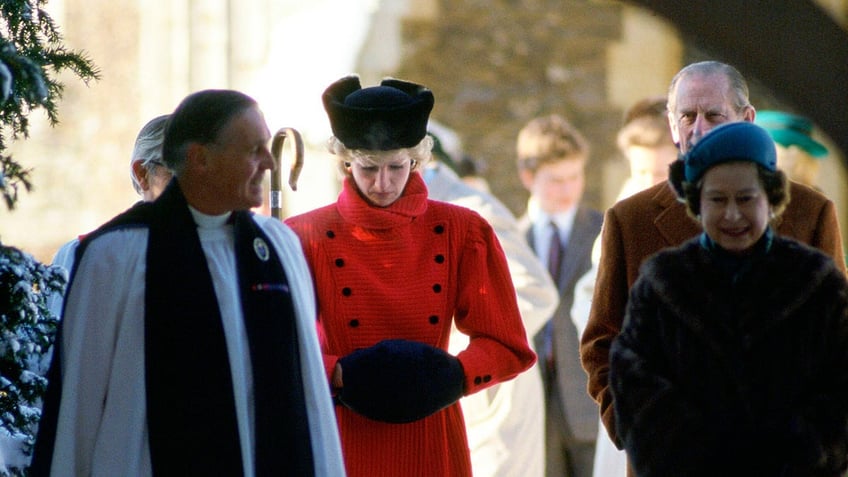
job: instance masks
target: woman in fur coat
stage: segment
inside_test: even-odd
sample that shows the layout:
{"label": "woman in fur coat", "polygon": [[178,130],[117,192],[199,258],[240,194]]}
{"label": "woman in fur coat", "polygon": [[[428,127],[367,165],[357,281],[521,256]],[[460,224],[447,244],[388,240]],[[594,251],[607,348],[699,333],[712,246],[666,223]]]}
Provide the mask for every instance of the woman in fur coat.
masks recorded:
{"label": "woman in fur coat", "polygon": [[766,131],[748,122],[722,125],[708,134],[672,170],[671,179],[691,214],[703,226],[704,234],[676,248],[661,251],[646,262],[630,294],[624,328],[612,345],[610,374],[618,432],[637,476],[844,476],[848,461],[848,286],[843,274],[830,258],[815,249],[773,233],[771,226],[789,200],[786,176],[776,168],[775,148]]}
{"label": "woman in fur coat", "polygon": [[[490,225],[472,210],[428,199],[427,189],[419,171],[429,158],[433,140],[425,132],[434,99],[429,89],[405,81],[386,79],[378,86],[361,89],[358,76],[348,76],[330,85],[322,97],[333,131],[329,150],[337,155],[344,180],[337,203],[286,220],[299,236],[316,285],[325,369],[337,402],[336,411],[347,473],[349,477],[471,476],[470,458],[464,423],[458,400],[516,376],[534,364],[536,358],[527,340],[505,256]],[[468,346],[456,356],[447,353],[452,323],[470,338]]]}

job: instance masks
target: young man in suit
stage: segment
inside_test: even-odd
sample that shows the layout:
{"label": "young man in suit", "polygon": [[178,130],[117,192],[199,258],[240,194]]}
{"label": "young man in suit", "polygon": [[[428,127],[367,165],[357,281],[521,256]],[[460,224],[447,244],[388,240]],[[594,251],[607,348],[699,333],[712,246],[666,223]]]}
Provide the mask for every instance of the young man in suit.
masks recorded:
{"label": "young man in suit", "polygon": [[[545,466],[544,451],[544,388],[538,363],[512,380],[498,384],[487,391],[466,396],[461,400],[471,457],[472,468],[475,477],[544,477]],[[422,173],[428,189],[430,198],[466,207],[476,211],[491,224],[507,258],[507,262],[518,300],[518,306],[527,335],[532,337],[542,328],[560,302],[558,292],[544,265],[529,246],[512,212],[494,196],[465,182],[455,168],[462,158],[461,140],[454,131],[431,119],[428,125],[429,134],[434,138],[433,158]],[[454,326],[451,330],[449,351],[455,354],[466,348],[470,339]]]}
{"label": "young man in suit", "polygon": [[[616,434],[612,401],[608,380],[610,345],[621,329],[629,290],[637,278],[640,266],[647,257],[664,248],[678,245],[702,232],[699,224],[689,217],[669,182],[663,182],[619,202],[607,211],[604,220],[601,255],[590,315],[581,343],[581,359],[589,378],[589,392],[598,403],[604,424],[612,440],[621,449],[621,443]],[[668,96],[668,116],[673,138],[681,153],[685,153],[702,137],[719,124],[738,121],[755,121],[756,111],[749,101],[747,82],[733,66],[714,61],[705,61],[686,66],[672,79]],[[790,183],[791,200],[777,228],[777,232],[816,247],[831,255],[844,272],[844,256],[834,203],[811,188],[795,183]]]}
{"label": "young man in suit", "polygon": [[560,295],[560,303],[554,314],[534,339],[545,385],[546,403],[545,433],[546,476],[591,477],[597,426],[597,407],[586,393],[586,377],[581,367],[579,355],[579,335],[570,317],[575,283],[591,266],[591,248],[601,229],[602,215],[581,203],[585,185],[584,169],[589,156],[589,146],[580,132],[563,117],[555,114],[532,119],[520,132],[517,141],[517,162],[520,179],[530,195],[527,213],[521,221],[529,244],[547,266]]}

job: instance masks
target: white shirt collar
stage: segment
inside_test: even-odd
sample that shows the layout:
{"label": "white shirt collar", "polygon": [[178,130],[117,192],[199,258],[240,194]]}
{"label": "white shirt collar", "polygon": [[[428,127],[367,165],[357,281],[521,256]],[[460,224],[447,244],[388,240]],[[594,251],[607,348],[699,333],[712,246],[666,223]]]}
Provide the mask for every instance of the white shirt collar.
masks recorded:
{"label": "white shirt collar", "polygon": [[563,247],[567,246],[573,226],[576,215],[577,206],[576,205],[565,211],[559,212],[555,214],[549,214],[541,210],[536,201],[532,196],[528,202],[527,214],[531,221],[533,230],[534,247],[539,257],[547,257],[552,231],[549,225],[552,222],[556,224],[559,230],[561,240]]}
{"label": "white shirt collar", "polygon": [[189,208],[195,222],[199,228],[219,228],[226,224],[232,212],[228,212],[220,215],[211,215],[203,213],[199,211],[190,205]]}

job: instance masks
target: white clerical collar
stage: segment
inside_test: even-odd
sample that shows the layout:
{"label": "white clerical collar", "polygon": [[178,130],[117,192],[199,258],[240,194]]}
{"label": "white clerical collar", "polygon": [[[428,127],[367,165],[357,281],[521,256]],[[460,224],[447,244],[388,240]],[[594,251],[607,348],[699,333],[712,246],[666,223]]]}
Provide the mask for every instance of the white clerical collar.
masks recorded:
{"label": "white clerical collar", "polygon": [[230,218],[231,212],[227,212],[220,215],[211,215],[203,213],[199,211],[190,205],[189,208],[195,222],[199,228],[209,229],[214,228],[219,228],[225,225]]}

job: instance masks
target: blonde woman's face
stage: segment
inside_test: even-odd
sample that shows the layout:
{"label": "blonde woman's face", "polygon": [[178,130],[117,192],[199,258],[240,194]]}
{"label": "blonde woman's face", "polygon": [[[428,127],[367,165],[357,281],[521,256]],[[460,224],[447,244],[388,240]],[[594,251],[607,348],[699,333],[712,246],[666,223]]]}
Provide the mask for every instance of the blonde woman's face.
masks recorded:
{"label": "blonde woman's face", "polygon": [[667,180],[668,174],[669,164],[676,160],[678,152],[676,147],[670,143],[669,144],[657,147],[635,146],[631,146],[626,150],[626,155],[630,165],[631,173],[631,178],[639,184],[640,188],[647,188]]}
{"label": "blonde woman's face", "polygon": [[756,166],[749,162],[736,162],[716,165],[709,169],[704,175],[700,198],[701,202],[700,221],[703,228],[710,238],[727,251],[742,254],[750,250],[762,236],[768,224],[770,208],[767,195],[759,179]]}
{"label": "blonde woman's face", "polygon": [[412,165],[412,160],[407,151],[401,150],[394,154],[382,156],[377,160],[366,158],[356,158],[351,161],[349,169],[356,186],[361,194],[372,204],[379,207],[386,207],[392,204],[401,196],[410,176]]}
{"label": "blonde woman's face", "polygon": [[792,145],[787,148],[779,144],[775,144],[777,153],[777,166],[786,173],[789,179],[806,185],[812,187],[818,187],[818,178],[821,161],[815,158],[796,146]]}

